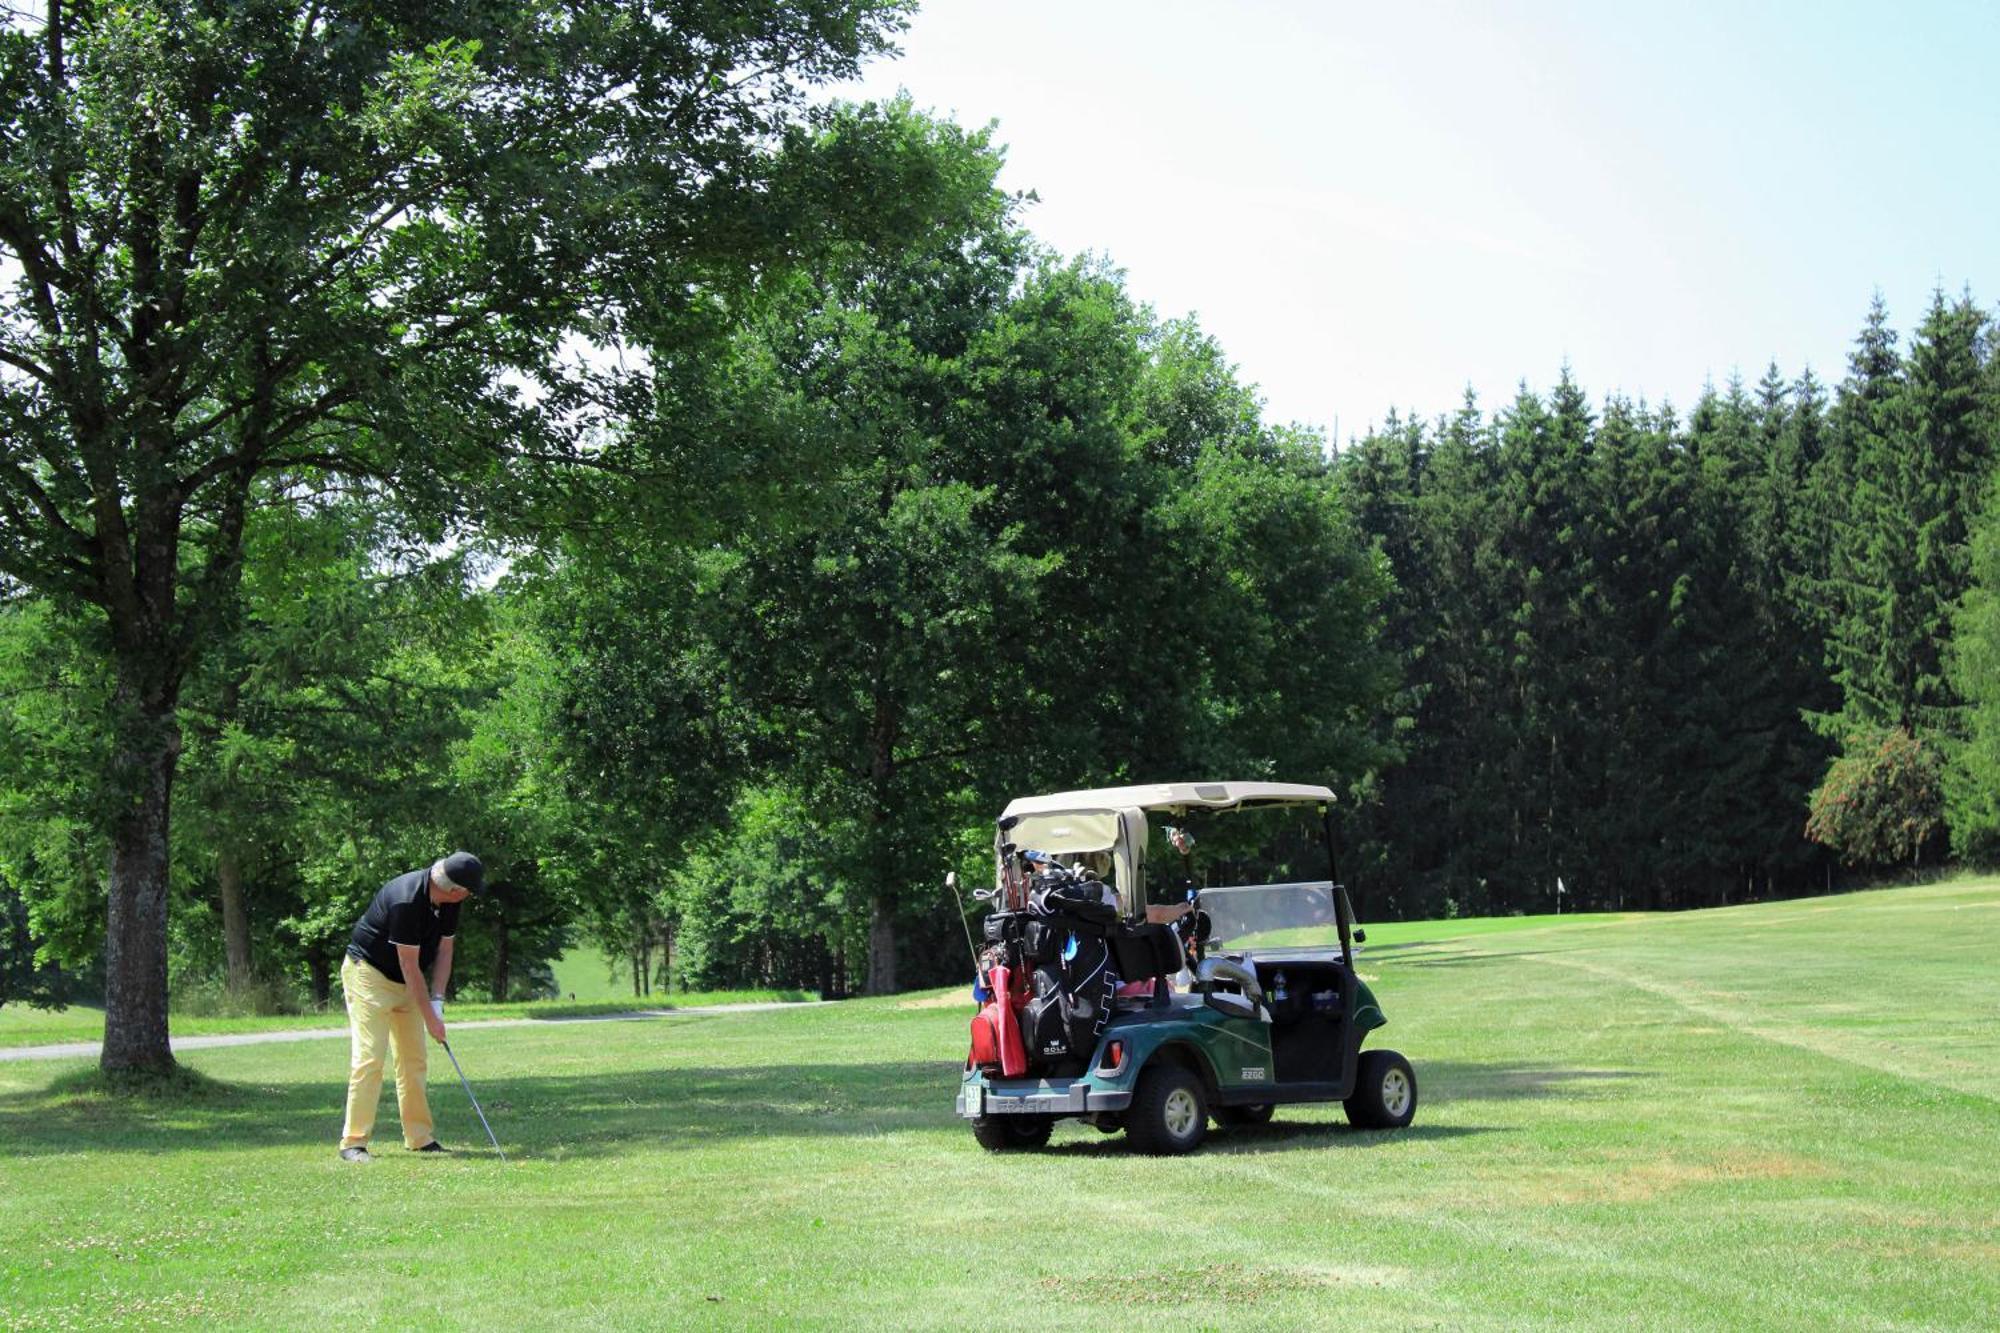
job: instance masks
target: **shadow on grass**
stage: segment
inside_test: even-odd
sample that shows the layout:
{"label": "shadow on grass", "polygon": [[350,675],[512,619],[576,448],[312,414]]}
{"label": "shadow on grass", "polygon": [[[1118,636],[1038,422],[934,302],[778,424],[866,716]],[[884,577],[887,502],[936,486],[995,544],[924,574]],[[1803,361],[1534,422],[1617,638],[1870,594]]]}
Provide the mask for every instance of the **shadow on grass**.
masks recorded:
{"label": "shadow on grass", "polygon": [[[508,1155],[576,1158],[613,1155],[635,1146],[694,1146],[747,1138],[857,1136],[951,1125],[959,1070],[957,1062],[887,1062],[650,1070],[562,1077],[484,1077],[472,1070],[473,1089]],[[183,1067],[163,1087],[111,1089],[96,1070],[65,1075],[38,1089],[0,1094],[0,1141],[16,1156],[92,1152],[165,1153],[201,1148],[289,1148],[323,1142],[330,1155],[341,1131],[345,1077],[317,1083],[260,1084],[214,1080]],[[441,1139],[471,1156],[492,1151],[448,1061],[432,1061],[428,1095]],[[375,1138],[378,1145],[394,1148],[400,1141],[392,1079],[385,1082]]]}
{"label": "shadow on grass", "polygon": [[[953,1060],[840,1064],[770,1064],[728,1068],[674,1068],[572,1076],[494,1077],[471,1071],[474,1091],[509,1156],[583,1158],[615,1155],[635,1148],[692,1147],[756,1138],[868,1137],[891,1132],[951,1127],[959,1067]],[[36,1089],[0,1094],[0,1140],[16,1156],[91,1152],[152,1154],[211,1148],[284,1149],[323,1143],[330,1154],[339,1134],[346,1083],[337,1076],[313,1083],[227,1082],[182,1067],[163,1085],[113,1090],[97,1071],[72,1072]],[[1418,1062],[1421,1095],[1426,1104],[1585,1095],[1589,1085],[1651,1075],[1625,1071],[1506,1063]],[[1494,1131],[1473,1127],[1424,1124],[1388,1136],[1325,1120],[1288,1122],[1282,1106],[1273,1125],[1234,1128],[1215,1140],[1231,1151],[1370,1145],[1395,1137],[1446,1138]],[[491,1152],[448,1062],[431,1063],[428,1092],[442,1139],[471,1156]],[[392,1150],[400,1142],[393,1087],[385,1084],[375,1139]],[[1062,1145],[1052,1151],[1124,1150],[1121,1135]]]}
{"label": "shadow on grass", "polygon": [[1593,1095],[1589,1085],[1656,1077],[1652,1072],[1627,1070],[1571,1068],[1552,1065],[1506,1062],[1420,1061],[1415,1065],[1422,1102],[1497,1101]]}
{"label": "shadow on grass", "polygon": [[471,1018],[525,1018],[551,1022],[573,1021],[624,1015],[649,1016],[657,1013],[690,1011],[715,1005],[795,1003],[818,1002],[821,996],[799,990],[786,990],[768,993],[735,993],[667,995],[657,998],[649,996],[628,1000],[593,1002],[561,1001],[504,1005],[467,1002],[463,1011]]}
{"label": "shadow on grass", "polygon": [[[1408,1140],[1438,1141],[1505,1131],[1485,1127],[1426,1125],[1420,1121],[1402,1130],[1359,1130],[1341,1120],[1286,1121],[1287,1110],[1296,1113],[1305,1108],[1280,1106],[1273,1121],[1260,1125],[1236,1126],[1213,1129],[1198,1150],[1203,1154],[1247,1154],[1330,1148],[1364,1150]],[[1047,1155],[1087,1157],[1105,1153],[1127,1156],[1131,1150],[1123,1133],[1113,1133],[1100,1138],[1059,1142],[1041,1151]]]}

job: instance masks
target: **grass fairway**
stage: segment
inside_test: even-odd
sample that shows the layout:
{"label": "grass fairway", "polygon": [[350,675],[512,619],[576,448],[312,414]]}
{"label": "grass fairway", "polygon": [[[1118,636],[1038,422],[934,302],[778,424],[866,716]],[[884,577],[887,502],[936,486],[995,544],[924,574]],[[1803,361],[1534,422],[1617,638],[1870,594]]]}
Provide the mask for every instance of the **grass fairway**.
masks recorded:
{"label": "grass fairway", "polygon": [[628,964],[624,976],[614,979],[612,964],[602,950],[590,945],[582,945],[571,949],[553,964],[552,970],[558,997],[582,1002],[619,1001],[630,1004],[651,1003],[651,997],[634,997]]}
{"label": "grass fairway", "polygon": [[1362,960],[1392,1022],[1378,1037],[1414,1059],[1423,1097],[1413,1129],[1357,1134],[1332,1110],[1291,1110],[1264,1129],[1219,1133],[1192,1159],[1147,1160],[1070,1121],[1043,1154],[987,1156],[950,1112],[968,1014],[960,995],[764,1012],[465,1032],[454,1044],[513,1162],[494,1161],[444,1059],[431,1068],[441,1133],[465,1153],[437,1161],[389,1149],[367,1168],[335,1160],[345,1052],[325,1042],[201,1051],[186,1060],[208,1083],[150,1106],[105,1099],[78,1061],[0,1064],[0,1327],[116,1325],[599,1327],[1322,1327],[1993,1328],[2000,1289],[2000,881],[1967,879],[1935,886],[1683,915],[1564,918],[1495,932],[1380,932]]}

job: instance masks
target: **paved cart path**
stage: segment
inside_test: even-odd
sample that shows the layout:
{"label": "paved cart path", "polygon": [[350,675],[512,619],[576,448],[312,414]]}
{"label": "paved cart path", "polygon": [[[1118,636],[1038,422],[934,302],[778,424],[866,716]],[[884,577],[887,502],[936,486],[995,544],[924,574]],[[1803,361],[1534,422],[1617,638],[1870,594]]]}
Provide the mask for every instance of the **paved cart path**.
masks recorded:
{"label": "paved cart path", "polygon": [[[448,1023],[448,1032],[467,1029],[517,1027],[572,1023],[644,1021],[687,1015],[716,1014],[807,1007],[829,1001],[778,1001],[638,1010],[610,1014],[478,1020]],[[176,1037],[169,1038],[175,1054],[190,1050],[349,1037],[348,1028],[338,1027]],[[86,1057],[100,1054],[101,1041],[23,1047],[0,1048],[0,1061]]]}

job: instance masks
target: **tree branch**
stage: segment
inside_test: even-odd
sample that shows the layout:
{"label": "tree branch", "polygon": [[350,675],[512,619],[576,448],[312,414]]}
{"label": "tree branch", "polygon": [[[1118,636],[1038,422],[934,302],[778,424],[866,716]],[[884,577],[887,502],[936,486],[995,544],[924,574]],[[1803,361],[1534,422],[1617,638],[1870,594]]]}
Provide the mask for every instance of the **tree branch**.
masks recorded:
{"label": "tree branch", "polygon": [[[61,231],[61,241],[64,253],[72,263],[80,258],[82,249],[77,231],[75,207],[69,180],[70,173],[66,162],[69,141],[66,136],[55,150],[56,159],[52,164],[52,185]],[[66,60],[62,38],[61,0],[49,0],[49,20],[45,29],[46,44],[49,52],[49,81],[59,100],[66,100]],[[62,108],[64,121],[69,121],[66,105]]]}
{"label": "tree branch", "polygon": [[0,345],[0,363],[5,363],[23,371],[45,386],[54,389],[56,385],[55,378],[49,370],[33,360],[18,354]]}
{"label": "tree branch", "polygon": [[[0,479],[4,479],[11,490],[25,496],[49,527],[75,542],[81,549],[88,550],[89,537],[73,526],[48,494],[27,470],[10,460],[0,458]],[[9,506],[17,518],[24,517],[12,504],[10,496]],[[8,490],[0,490],[0,496],[8,496]],[[22,530],[28,530],[28,525],[22,523]]]}
{"label": "tree branch", "polygon": [[41,245],[24,215],[8,201],[0,199],[0,239],[14,254],[29,279],[31,300],[46,342],[59,347],[64,334],[64,326],[53,296],[54,291],[65,290],[60,267]]}

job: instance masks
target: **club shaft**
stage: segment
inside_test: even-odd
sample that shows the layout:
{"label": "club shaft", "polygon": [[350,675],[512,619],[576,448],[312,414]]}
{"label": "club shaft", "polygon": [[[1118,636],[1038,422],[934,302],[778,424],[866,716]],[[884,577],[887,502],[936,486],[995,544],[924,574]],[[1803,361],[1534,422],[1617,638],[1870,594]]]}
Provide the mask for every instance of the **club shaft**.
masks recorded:
{"label": "club shaft", "polygon": [[442,1042],[444,1048],[481,1123],[501,1161],[506,1162],[505,1155],[487,1121],[454,1053],[447,1042]]}

